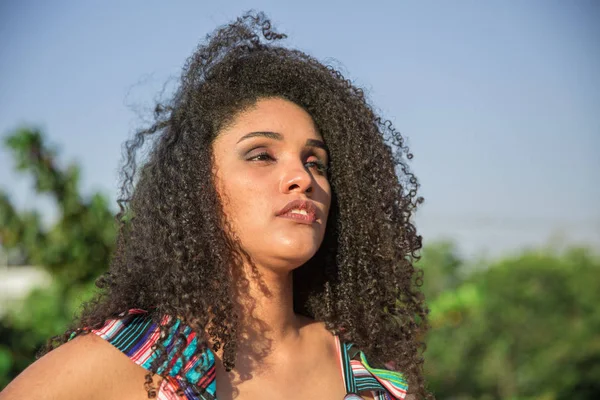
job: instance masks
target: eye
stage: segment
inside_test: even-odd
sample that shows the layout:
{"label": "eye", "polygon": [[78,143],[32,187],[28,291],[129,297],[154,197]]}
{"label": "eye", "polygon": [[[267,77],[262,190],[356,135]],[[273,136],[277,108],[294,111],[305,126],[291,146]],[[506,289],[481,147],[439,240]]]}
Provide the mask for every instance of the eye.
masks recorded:
{"label": "eye", "polygon": [[250,161],[254,160],[258,161],[262,161],[275,160],[266,152],[262,152],[248,159]]}
{"label": "eye", "polygon": [[319,160],[315,160],[313,161],[308,161],[306,164],[311,166],[308,168],[316,168],[317,172],[322,175],[326,174],[328,170],[326,164]]}
{"label": "eye", "polygon": [[[319,174],[324,175],[327,173],[328,169],[326,164],[317,158],[316,160],[308,161],[304,164],[311,168],[315,168]],[[270,154],[264,151],[247,159],[249,161],[273,161],[275,160]]]}

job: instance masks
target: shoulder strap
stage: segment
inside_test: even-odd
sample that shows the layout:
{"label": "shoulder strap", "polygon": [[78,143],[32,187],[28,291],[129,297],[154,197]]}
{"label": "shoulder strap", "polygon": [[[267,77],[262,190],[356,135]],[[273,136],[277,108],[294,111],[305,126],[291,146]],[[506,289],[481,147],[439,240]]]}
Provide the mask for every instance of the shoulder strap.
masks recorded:
{"label": "shoulder strap", "polygon": [[[378,393],[379,398],[388,398],[396,400],[405,398],[407,391],[407,384],[402,374],[398,372],[384,369],[378,369],[370,367],[364,353],[357,348],[357,346],[351,343],[342,343],[336,335],[336,341],[338,345],[338,352],[347,394],[357,394],[364,391],[373,391]],[[358,354],[360,360],[355,359]]]}
{"label": "shoulder strap", "polygon": [[[150,371],[154,370],[157,374],[170,378],[170,382],[178,385],[184,392],[189,399],[197,399],[201,388],[208,396],[203,399],[214,399],[216,394],[216,375],[214,355],[210,349],[206,348],[198,355],[197,349],[199,344],[196,333],[188,326],[184,324],[178,318],[170,329],[167,336],[161,338],[160,325],[153,321],[146,311],[138,309],[132,309],[115,319],[107,320],[103,326],[97,329],[87,329],[110,343],[130,358],[135,363]],[[153,361],[161,355],[160,350],[155,348],[161,341],[168,355],[164,363],[157,368],[151,369]],[[175,378],[181,372],[193,386],[186,385],[185,381]],[[164,325],[170,322],[170,317],[166,316],[162,319],[160,324]],[[175,357],[176,351],[183,346],[183,351],[179,357]],[[73,339],[74,333],[69,340]]]}
{"label": "shoulder strap", "polygon": [[342,343],[336,334],[335,339],[337,344],[336,349],[337,350],[341,368],[342,376],[344,382],[345,388],[347,394],[357,394],[357,389],[354,375],[350,363],[351,357],[348,353],[349,348],[346,343]]}

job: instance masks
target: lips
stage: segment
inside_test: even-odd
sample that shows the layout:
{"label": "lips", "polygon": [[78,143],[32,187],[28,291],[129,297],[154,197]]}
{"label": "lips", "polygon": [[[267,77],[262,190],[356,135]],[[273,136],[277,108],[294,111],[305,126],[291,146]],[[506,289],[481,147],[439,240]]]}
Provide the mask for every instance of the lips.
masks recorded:
{"label": "lips", "polygon": [[[286,204],[277,214],[277,216],[283,216],[291,218],[302,222],[302,221],[311,223],[316,221],[317,217],[317,208],[313,202],[307,200],[297,199]],[[298,210],[305,211],[306,215],[290,212],[293,210]]]}

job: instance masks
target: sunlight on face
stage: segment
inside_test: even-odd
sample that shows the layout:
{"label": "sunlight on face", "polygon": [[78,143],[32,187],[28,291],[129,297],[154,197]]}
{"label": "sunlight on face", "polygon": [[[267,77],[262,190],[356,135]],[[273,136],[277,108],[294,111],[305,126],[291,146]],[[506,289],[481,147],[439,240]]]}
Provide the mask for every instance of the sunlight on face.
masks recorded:
{"label": "sunlight on face", "polygon": [[[223,199],[225,213],[245,249],[258,265],[275,270],[288,271],[303,264],[315,254],[323,240],[331,199],[331,189],[325,169],[328,164],[328,155],[324,147],[323,140],[309,114],[296,104],[280,98],[260,99],[254,106],[236,116],[232,123],[222,130],[213,143],[217,189]],[[315,206],[316,221],[302,223],[295,219],[278,216],[278,212],[291,201],[298,200],[307,200]]]}

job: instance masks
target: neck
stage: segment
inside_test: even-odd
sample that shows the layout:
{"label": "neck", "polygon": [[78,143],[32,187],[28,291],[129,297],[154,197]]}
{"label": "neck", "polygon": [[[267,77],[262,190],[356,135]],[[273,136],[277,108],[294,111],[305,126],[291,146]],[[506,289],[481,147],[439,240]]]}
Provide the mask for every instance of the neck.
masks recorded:
{"label": "neck", "polygon": [[[256,361],[284,357],[288,353],[284,349],[296,348],[300,339],[300,331],[306,319],[295,314],[293,308],[293,275],[291,271],[281,273],[267,268],[260,268],[260,276],[253,274],[250,266],[243,266],[244,279],[237,283],[237,296],[234,302],[234,306],[239,316],[237,335],[236,368],[248,369]],[[222,359],[223,351],[222,346],[217,353],[218,357]]]}
{"label": "neck", "polygon": [[293,312],[293,279],[292,271],[280,272],[262,268],[260,276],[253,276],[249,267],[243,267],[248,281],[248,285],[245,293],[239,293],[237,304],[240,320],[239,320],[241,332],[250,338],[255,335],[254,341],[260,338],[267,338],[276,345],[298,337],[301,319]]}

